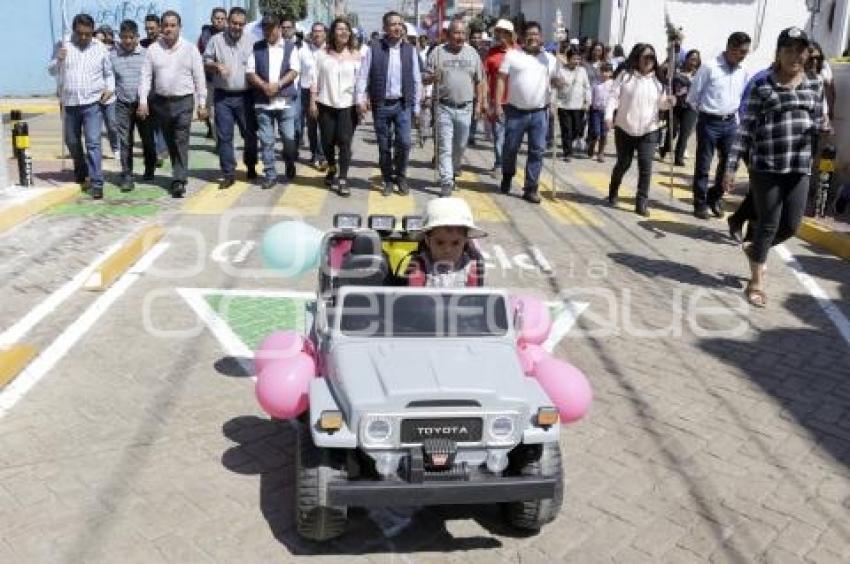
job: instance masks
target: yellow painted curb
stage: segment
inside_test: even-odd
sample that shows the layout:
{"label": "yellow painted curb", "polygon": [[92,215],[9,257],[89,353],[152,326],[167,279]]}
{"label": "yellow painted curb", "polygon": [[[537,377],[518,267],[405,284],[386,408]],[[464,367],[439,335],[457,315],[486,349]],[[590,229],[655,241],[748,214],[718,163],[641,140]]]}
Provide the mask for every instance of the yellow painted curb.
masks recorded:
{"label": "yellow painted curb", "polygon": [[6,114],[11,112],[11,110],[20,110],[25,114],[58,113],[60,110],[58,101],[51,103],[46,102],[36,103],[22,103],[18,104],[6,103],[0,104],[0,113]]}
{"label": "yellow painted curb", "polygon": [[0,349],[0,390],[4,387],[16,377],[39,352],[35,347],[28,345],[13,345],[5,349]]}
{"label": "yellow painted curb", "polygon": [[89,278],[84,285],[84,289],[99,291],[107,288],[162,238],[165,232],[163,227],[156,225],[152,225],[143,228],[123,246],[107,257],[95,272]]}
{"label": "yellow painted curb", "polygon": [[837,256],[850,261],[850,235],[833,231],[827,227],[809,219],[804,219],[797,233],[797,237],[812,244],[822,248]]}
{"label": "yellow painted curb", "polygon": [[74,184],[52,189],[49,189],[40,195],[20,203],[14,204],[0,210],[0,233],[1,233],[39,213],[53,206],[67,202],[77,197],[80,193],[80,189],[78,185]]}

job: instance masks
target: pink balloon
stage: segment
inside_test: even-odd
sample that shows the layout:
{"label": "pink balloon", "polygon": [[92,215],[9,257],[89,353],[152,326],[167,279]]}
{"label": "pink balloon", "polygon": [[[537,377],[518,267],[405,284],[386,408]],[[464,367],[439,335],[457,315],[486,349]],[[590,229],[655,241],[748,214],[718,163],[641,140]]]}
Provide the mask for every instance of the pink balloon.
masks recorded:
{"label": "pink balloon", "polygon": [[329,265],[331,269],[338,270],[341,266],[345,255],[349,253],[351,249],[353,241],[352,239],[344,239],[340,240],[338,239],[331,242],[329,253]]}
{"label": "pink balloon", "polygon": [[576,421],[586,414],[592,401],[592,390],[587,379],[582,372],[567,362],[551,357],[544,357],[536,364],[533,375],[559,411],[561,422],[568,423]]}
{"label": "pink balloon", "polygon": [[540,345],[546,340],[551,329],[552,322],[548,307],[543,301],[533,296],[524,295],[520,296],[511,296],[511,310],[520,312],[520,324],[517,331],[520,342]]}
{"label": "pink balloon", "polygon": [[549,356],[549,354],[542,346],[524,342],[517,345],[517,351],[524,373],[529,375],[533,372],[536,365],[541,359]]}
{"label": "pink balloon", "polygon": [[304,349],[304,339],[300,334],[294,331],[286,330],[279,330],[271,333],[263,340],[255,353],[254,360],[254,374],[260,374],[270,362],[281,359],[286,359],[294,357]]}
{"label": "pink balloon", "polygon": [[291,419],[301,415],[309,406],[308,398],[309,384],[315,374],[316,368],[315,363],[311,357],[304,353],[300,353],[293,358],[277,360],[266,365],[258,377],[255,389],[256,396],[263,410],[271,416],[280,419]]}

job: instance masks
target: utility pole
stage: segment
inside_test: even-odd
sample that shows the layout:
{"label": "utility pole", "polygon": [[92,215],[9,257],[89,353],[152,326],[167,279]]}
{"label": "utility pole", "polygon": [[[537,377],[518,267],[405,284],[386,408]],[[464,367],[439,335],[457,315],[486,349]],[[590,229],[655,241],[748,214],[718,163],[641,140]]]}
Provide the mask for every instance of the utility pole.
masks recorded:
{"label": "utility pole", "polygon": [[259,0],[249,0],[249,6],[248,13],[250,21],[254,21],[258,19],[259,11]]}

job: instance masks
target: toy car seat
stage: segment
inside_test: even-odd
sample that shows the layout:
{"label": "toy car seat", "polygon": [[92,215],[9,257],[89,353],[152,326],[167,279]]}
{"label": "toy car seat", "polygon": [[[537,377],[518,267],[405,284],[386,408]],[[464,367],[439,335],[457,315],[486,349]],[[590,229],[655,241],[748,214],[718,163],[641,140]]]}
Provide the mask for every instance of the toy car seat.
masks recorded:
{"label": "toy car seat", "polygon": [[342,264],[336,279],[336,286],[340,287],[344,285],[371,286],[383,286],[388,278],[389,269],[387,260],[382,250],[380,237],[374,232],[363,232],[356,235],[352,243],[350,253],[343,259]]}

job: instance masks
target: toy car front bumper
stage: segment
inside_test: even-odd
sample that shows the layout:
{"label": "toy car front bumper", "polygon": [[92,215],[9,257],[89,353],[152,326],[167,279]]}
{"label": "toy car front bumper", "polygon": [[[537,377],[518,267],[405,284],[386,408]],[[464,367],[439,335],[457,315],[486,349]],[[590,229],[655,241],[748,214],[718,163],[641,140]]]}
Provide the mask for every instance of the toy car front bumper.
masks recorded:
{"label": "toy car front bumper", "polygon": [[555,495],[556,477],[502,477],[498,478],[453,482],[441,481],[417,483],[384,481],[344,481],[330,482],[327,487],[328,506],[358,506],[362,507],[426,505],[475,504],[493,503],[553,498]]}

